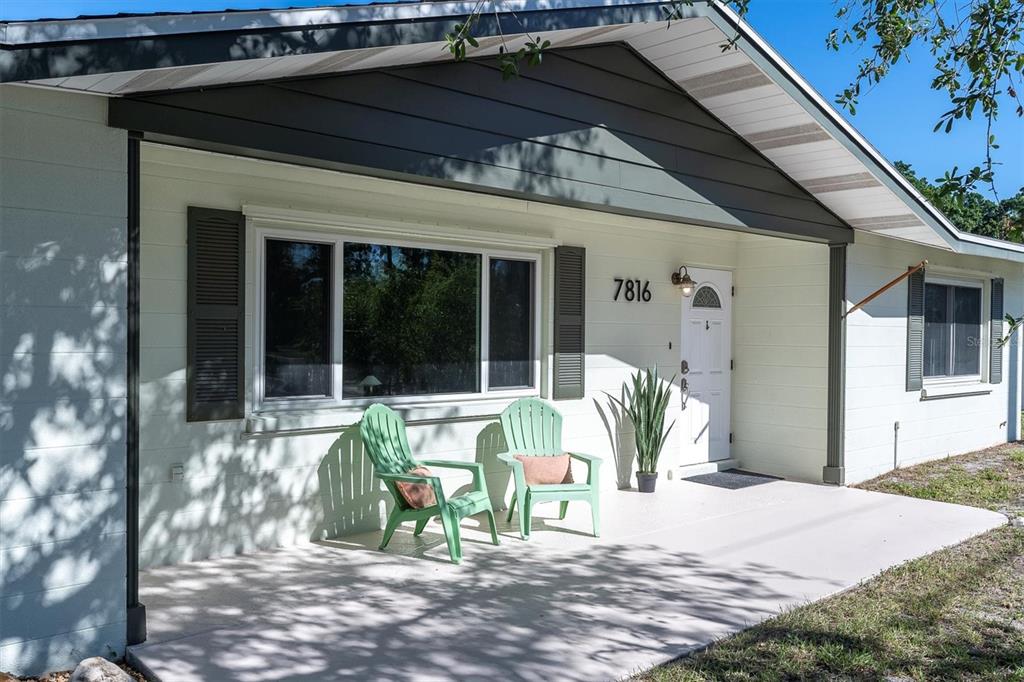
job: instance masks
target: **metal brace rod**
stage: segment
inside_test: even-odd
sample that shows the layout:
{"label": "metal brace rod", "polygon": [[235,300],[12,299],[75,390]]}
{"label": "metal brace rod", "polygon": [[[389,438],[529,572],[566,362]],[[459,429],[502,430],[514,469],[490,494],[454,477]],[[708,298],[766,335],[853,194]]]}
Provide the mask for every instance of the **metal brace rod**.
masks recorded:
{"label": "metal brace rod", "polygon": [[928,260],[922,260],[919,264],[910,268],[905,272],[870,294],[852,307],[843,315],[844,318],[871,302],[876,298],[901,282],[905,279],[922,269],[928,264]]}

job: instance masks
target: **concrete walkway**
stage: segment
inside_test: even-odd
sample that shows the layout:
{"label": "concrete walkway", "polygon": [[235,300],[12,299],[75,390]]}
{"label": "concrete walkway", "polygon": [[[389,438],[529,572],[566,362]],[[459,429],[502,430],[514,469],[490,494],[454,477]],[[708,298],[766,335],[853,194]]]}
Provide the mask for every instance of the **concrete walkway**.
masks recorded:
{"label": "concrete walkway", "polygon": [[[150,641],[132,650],[163,682],[306,680],[613,680],[668,660],[793,607],[855,585],[886,568],[939,549],[1005,523],[1004,516],[982,510],[863,491],[776,481],[732,491],[685,481],[661,481],[654,496],[621,490],[604,496],[601,539],[589,537],[589,510],[574,502],[567,520],[544,519],[525,543],[505,525],[500,547],[490,546],[477,519],[464,521],[464,564],[449,565],[440,526],[432,524],[420,539],[413,539],[410,528],[400,529],[387,553],[376,551],[377,535],[358,536],[315,545],[150,570],[142,575],[143,596],[150,618]],[[546,504],[539,513],[553,517],[558,507]]]}

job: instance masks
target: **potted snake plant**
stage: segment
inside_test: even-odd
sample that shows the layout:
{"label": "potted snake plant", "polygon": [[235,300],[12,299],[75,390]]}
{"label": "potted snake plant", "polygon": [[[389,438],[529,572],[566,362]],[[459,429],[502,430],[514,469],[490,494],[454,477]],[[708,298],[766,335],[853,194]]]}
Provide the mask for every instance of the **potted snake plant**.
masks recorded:
{"label": "potted snake plant", "polygon": [[629,417],[634,426],[637,466],[637,484],[640,492],[653,493],[656,485],[658,461],[668,435],[675,423],[675,419],[665,430],[664,425],[667,408],[671,397],[671,386],[675,376],[666,383],[659,380],[657,370],[646,369],[637,371],[631,378],[632,386],[624,384],[625,402],[609,394],[609,398],[620,406]]}

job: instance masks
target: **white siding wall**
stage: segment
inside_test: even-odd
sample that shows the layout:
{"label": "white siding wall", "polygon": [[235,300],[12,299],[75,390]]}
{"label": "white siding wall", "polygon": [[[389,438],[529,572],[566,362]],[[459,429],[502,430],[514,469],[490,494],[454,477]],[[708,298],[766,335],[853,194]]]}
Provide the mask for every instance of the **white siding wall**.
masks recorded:
{"label": "white siding wall", "polygon": [[125,631],[125,466],[126,134],[106,127],[105,99],[13,86],[0,87],[0,429],[0,670],[24,675],[70,666],[85,656],[123,654]]}
{"label": "white siding wall", "polygon": [[735,281],[734,340],[736,364],[733,380],[733,455],[744,469],[796,479],[820,483],[825,459],[827,412],[827,324],[828,246],[750,237],[740,243]]}
{"label": "white siding wall", "polygon": [[[235,210],[248,203],[499,232],[527,233],[587,247],[587,398],[557,403],[565,418],[565,446],[604,456],[603,484],[615,487],[618,469],[612,447],[630,449],[630,434],[609,435],[598,407],[608,413],[606,391],[616,393],[633,368],[657,365],[667,377],[679,369],[680,293],[668,283],[669,274],[680,264],[734,269],[738,244],[749,238],[731,232],[624,218],[611,215],[165,147],[143,145],[142,362],[142,565],[156,565],[379,528],[384,497],[374,484],[353,427],[360,413],[336,414],[314,423],[337,426],[310,433],[250,435],[241,422],[187,424],[184,419],[186,206],[194,205]],[[499,504],[508,483],[508,471],[493,458],[498,428],[494,417],[508,401],[493,401],[485,405],[457,404],[413,411],[407,418],[434,418],[434,423],[410,426],[410,442],[417,455],[484,461],[492,494]],[[650,279],[653,298],[648,304],[612,302],[614,276]],[[550,353],[550,257],[544,265],[544,349]],[[679,444],[673,435],[666,447],[662,471],[678,463]],[[170,482],[170,466],[184,463],[184,481]],[[253,321],[250,313],[247,343],[251,362]],[[247,296],[252,306],[252,261],[250,257]],[[750,431],[750,450],[754,452],[759,431]],[[456,475],[445,483],[456,487],[464,481]],[[823,454],[817,453],[813,467],[820,469]],[[624,462],[619,473],[624,480],[630,475]],[[680,409],[677,390],[671,413]]]}
{"label": "white siding wall", "polygon": [[[905,281],[848,318],[847,349],[846,477],[849,484],[866,480],[893,468],[990,446],[1017,436],[1020,410],[1011,408],[1011,392],[1018,390],[1020,364],[1010,353],[1020,353],[1016,345],[1004,349],[1004,377],[1002,383],[994,385],[990,394],[922,400],[920,391],[905,391],[907,290]],[[964,256],[872,235],[858,234],[856,243],[849,248],[847,296],[851,305],[920,261],[928,258],[931,271],[952,267],[966,275],[978,274],[986,278],[1001,277],[1005,278],[1005,311],[1018,314],[1024,306],[1021,266],[1006,261]],[[988,321],[988,296],[983,303],[983,321]],[[898,438],[894,427],[899,422]]]}

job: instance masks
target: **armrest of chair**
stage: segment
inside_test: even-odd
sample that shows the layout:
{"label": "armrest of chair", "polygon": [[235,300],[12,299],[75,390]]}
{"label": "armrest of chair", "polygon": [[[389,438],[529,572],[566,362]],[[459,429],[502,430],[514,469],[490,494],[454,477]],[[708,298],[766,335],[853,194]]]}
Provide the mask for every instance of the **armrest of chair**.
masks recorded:
{"label": "armrest of chair", "polygon": [[573,452],[569,452],[570,457],[586,463],[588,467],[588,484],[592,485],[596,485],[597,479],[597,472],[603,460],[599,457],[583,453]]}
{"label": "armrest of chair", "polygon": [[445,460],[421,460],[421,464],[443,468],[447,468],[464,469],[472,471],[483,471],[483,464],[476,462],[457,461]]}
{"label": "armrest of chair", "polygon": [[484,471],[482,463],[474,462],[457,461],[445,460],[421,460],[422,464],[439,468],[461,469],[471,471],[473,475],[474,487],[479,490],[486,489],[483,476]]}
{"label": "armrest of chair", "polygon": [[445,497],[441,483],[440,478],[436,476],[422,476],[414,474],[402,474],[376,473],[378,478],[387,482],[395,483],[399,482],[421,484],[429,484],[433,488],[438,505],[442,507],[445,503]]}
{"label": "armrest of chair", "polygon": [[517,494],[525,493],[527,489],[524,470],[522,462],[515,458],[512,452],[506,452],[496,454],[497,458],[507,464],[511,467],[516,488]]}
{"label": "armrest of chair", "polygon": [[522,468],[522,462],[515,458],[512,453],[508,452],[503,452],[496,455],[498,459],[503,461],[515,469],[517,467]]}

